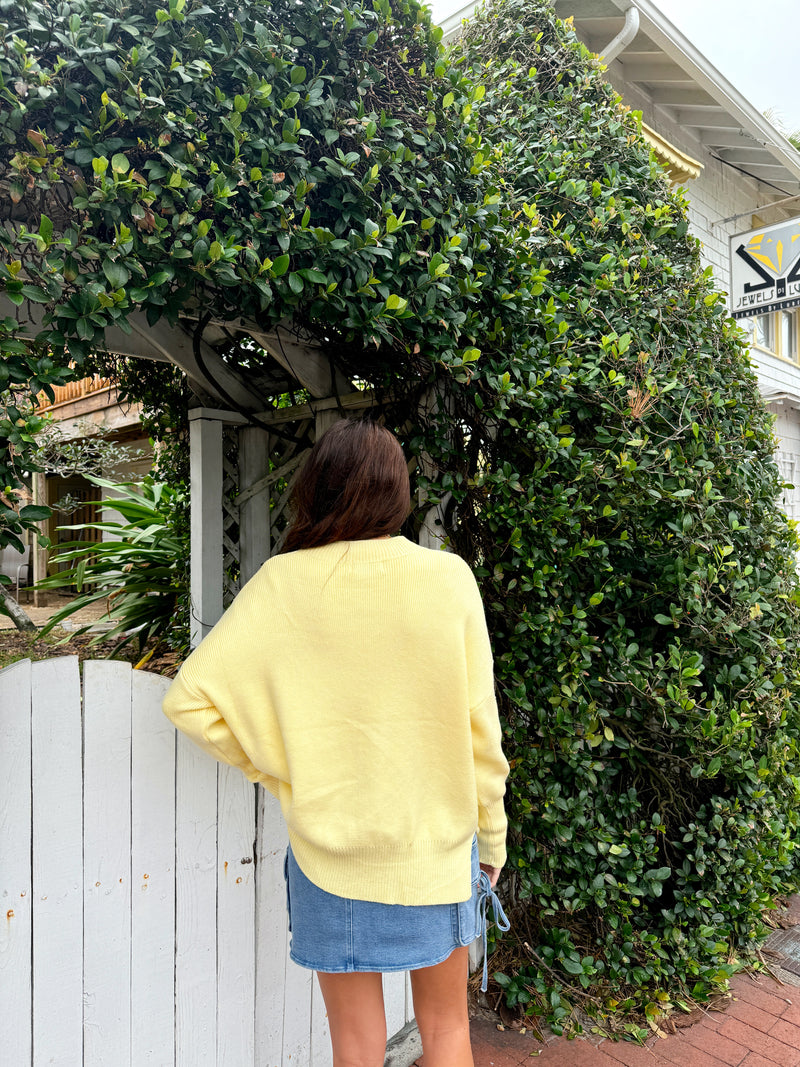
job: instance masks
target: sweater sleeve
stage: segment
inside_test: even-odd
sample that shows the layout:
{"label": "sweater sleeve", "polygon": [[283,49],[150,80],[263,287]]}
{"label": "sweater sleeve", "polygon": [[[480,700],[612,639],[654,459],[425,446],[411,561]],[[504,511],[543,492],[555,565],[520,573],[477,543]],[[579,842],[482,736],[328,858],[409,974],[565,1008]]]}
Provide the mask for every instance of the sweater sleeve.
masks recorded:
{"label": "sweater sleeve", "polygon": [[164,715],[186,736],[215,759],[239,768],[249,780],[260,783],[277,795],[278,781],[255,767],[245,752],[223,714],[209,694],[209,682],[223,675],[223,651],[226,628],[224,618],[206,637],[187,659],[167,692],[163,702]]}
{"label": "sweater sleeve", "polygon": [[509,766],[502,750],[502,735],[494,689],[493,657],[482,604],[477,584],[472,577],[473,593],[467,622],[466,648],[470,695],[470,718],[475,776],[477,789],[479,858],[481,862],[496,867],[502,867],[506,859],[505,847],[507,824],[503,801]]}

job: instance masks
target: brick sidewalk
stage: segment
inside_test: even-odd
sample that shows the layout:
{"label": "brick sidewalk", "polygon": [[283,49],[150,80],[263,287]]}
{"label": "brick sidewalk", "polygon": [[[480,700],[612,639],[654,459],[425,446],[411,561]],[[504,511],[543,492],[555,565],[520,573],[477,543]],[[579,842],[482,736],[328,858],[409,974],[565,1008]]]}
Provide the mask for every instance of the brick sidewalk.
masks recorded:
{"label": "brick sidewalk", "polygon": [[[511,1029],[498,1030],[496,1018],[474,1018],[470,1024],[475,1067],[529,1067],[533,1062],[544,1067],[800,1067],[800,894],[792,897],[787,908],[777,916],[780,925],[765,942],[764,949],[770,953],[778,979],[764,975],[739,974],[731,980],[731,999],[718,999],[711,1011],[697,1011],[695,1023],[685,1016],[675,1016],[677,1022],[689,1023],[663,1039],[655,1037],[643,1047],[627,1041],[616,1042],[588,1034],[570,1041],[550,1036],[543,1044],[531,1032],[521,1033]],[[424,1067],[424,1057],[416,1061],[415,1067]]]}
{"label": "brick sidewalk", "polygon": [[703,1014],[700,1021],[666,1038],[654,1039],[645,1048],[626,1041],[616,1042],[587,1037],[569,1041],[560,1037],[544,1045],[531,1034],[520,1034],[511,1030],[498,1031],[495,1022],[478,1018],[472,1023],[473,1052],[476,1067],[530,1067],[532,1060],[544,1067],[712,1067],[798,1067],[800,1063],[800,988],[782,984],[773,978],[738,975],[731,982],[732,999],[724,1003],[724,1009]]}

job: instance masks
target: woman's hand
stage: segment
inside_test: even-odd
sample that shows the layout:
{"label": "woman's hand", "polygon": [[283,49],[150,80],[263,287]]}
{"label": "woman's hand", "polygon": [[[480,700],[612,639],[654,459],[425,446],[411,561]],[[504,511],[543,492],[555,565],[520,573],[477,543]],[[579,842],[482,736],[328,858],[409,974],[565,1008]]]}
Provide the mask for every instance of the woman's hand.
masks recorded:
{"label": "woman's hand", "polygon": [[480,863],[480,868],[489,878],[492,889],[494,889],[499,878],[502,868],[497,867],[493,867],[487,864]]}

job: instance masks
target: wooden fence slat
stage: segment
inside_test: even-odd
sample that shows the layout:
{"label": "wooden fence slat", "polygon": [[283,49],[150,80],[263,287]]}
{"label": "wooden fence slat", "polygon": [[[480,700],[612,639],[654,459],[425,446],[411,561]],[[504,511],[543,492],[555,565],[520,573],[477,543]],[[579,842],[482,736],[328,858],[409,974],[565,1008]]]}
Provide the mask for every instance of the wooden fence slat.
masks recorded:
{"label": "wooden fence slat", "polygon": [[383,984],[386,1015],[387,1033],[389,1038],[402,1029],[406,1022],[406,972],[386,973],[383,977]]}
{"label": "wooden fence slat", "polygon": [[254,1063],[255,945],[255,839],[256,789],[238,769],[221,764],[218,770],[217,917],[218,939],[217,962],[218,1005],[217,1064],[221,1067],[250,1067]]}
{"label": "wooden fence slat", "polygon": [[30,850],[31,812],[31,662],[24,660],[0,671],[0,731],[2,738],[0,749],[0,841],[2,845],[2,875],[0,881],[0,900],[5,919],[0,925],[0,1002],[3,1006],[3,1055],[9,1063],[24,1065],[31,1062],[32,1041],[31,1024],[32,995],[30,973],[32,900]]}
{"label": "wooden fence slat", "polygon": [[330,1037],[330,1032],[324,1000],[317,981],[315,977],[312,983],[311,1020],[310,1051],[310,1061],[314,1067],[333,1067],[333,1055]]}
{"label": "wooden fence slat", "polygon": [[256,1060],[257,1067],[282,1067],[283,1040],[284,990],[288,933],[283,866],[288,839],[278,800],[262,787],[258,792],[256,916],[256,965],[258,980],[256,990],[255,1014]]}
{"label": "wooden fence slat", "polygon": [[77,657],[69,656],[32,664],[33,898],[33,1065],[53,1064],[72,1067],[83,1062],[83,982],[82,747],[80,684]]}
{"label": "wooden fence slat", "polygon": [[314,1067],[310,1058],[311,1002],[314,975],[312,971],[299,966],[289,958],[287,944],[284,995],[284,1024],[282,1065],[291,1065],[291,1067]]}
{"label": "wooden fence slat", "polygon": [[162,713],[160,705],[170,680],[135,670],[132,676],[131,815],[131,1063],[136,1067],[140,1064],[171,1065],[174,1061],[175,1003],[174,998],[175,896],[175,729]]}
{"label": "wooden fence slat", "polygon": [[131,849],[131,781],[131,666],[124,661],[85,661],[83,666],[84,706],[84,1067],[100,1067],[111,1062],[120,1067],[130,1063]]}
{"label": "wooden fence slat", "polygon": [[177,739],[176,774],[176,928],[175,951],[176,1063],[179,1067],[192,1067],[215,1064],[217,1041],[217,873],[217,763],[180,733]]}

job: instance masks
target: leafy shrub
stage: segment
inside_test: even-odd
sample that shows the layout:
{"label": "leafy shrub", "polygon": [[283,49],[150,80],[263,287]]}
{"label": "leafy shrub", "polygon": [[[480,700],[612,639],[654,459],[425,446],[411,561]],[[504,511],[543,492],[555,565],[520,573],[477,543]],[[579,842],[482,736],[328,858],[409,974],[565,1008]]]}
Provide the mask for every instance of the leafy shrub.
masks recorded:
{"label": "leafy shrub", "polygon": [[[42,637],[82,608],[105,601],[107,609],[101,619],[110,621],[111,627],[98,632],[92,643],[120,637],[116,649],[136,639],[141,650],[150,640],[163,641],[172,648],[188,648],[188,613],[183,610],[187,601],[186,562],[188,554],[188,538],[176,533],[172,519],[174,511],[181,506],[182,490],[146,478],[141,486],[115,483],[90,476],[91,483],[112,490],[113,496],[95,504],[118,511],[126,521],[107,520],[67,526],[60,529],[101,531],[106,539],[101,541],[77,540],[60,544],[59,553],[50,560],[53,565],[70,564],[40,581],[39,587],[48,589],[77,587],[78,596],[51,617],[40,633]],[[91,630],[93,623],[89,622],[76,629],[79,634]]]}
{"label": "leafy shrub", "polygon": [[491,159],[509,259],[494,326],[485,335],[471,390],[480,414],[470,418],[470,440],[480,439],[481,461],[468,470],[454,458],[451,480],[462,479],[462,514],[456,542],[478,550],[508,719],[507,736],[512,765],[512,861],[519,954],[507,974],[498,976],[511,1002],[564,1016],[560,995],[591,988],[599,1015],[622,1002],[656,1017],[674,993],[701,998],[722,987],[763,933],[762,912],[798,883],[798,618],[794,536],[775,504],[782,483],[772,457],[771,418],[763,409],[741,334],[731,322],[688,230],[683,199],[669,190],[637,133],[637,122],[603,80],[595,61],[544,5],[507,0],[477,16],[457,52],[471,77],[487,87],[478,118],[484,159]]}

